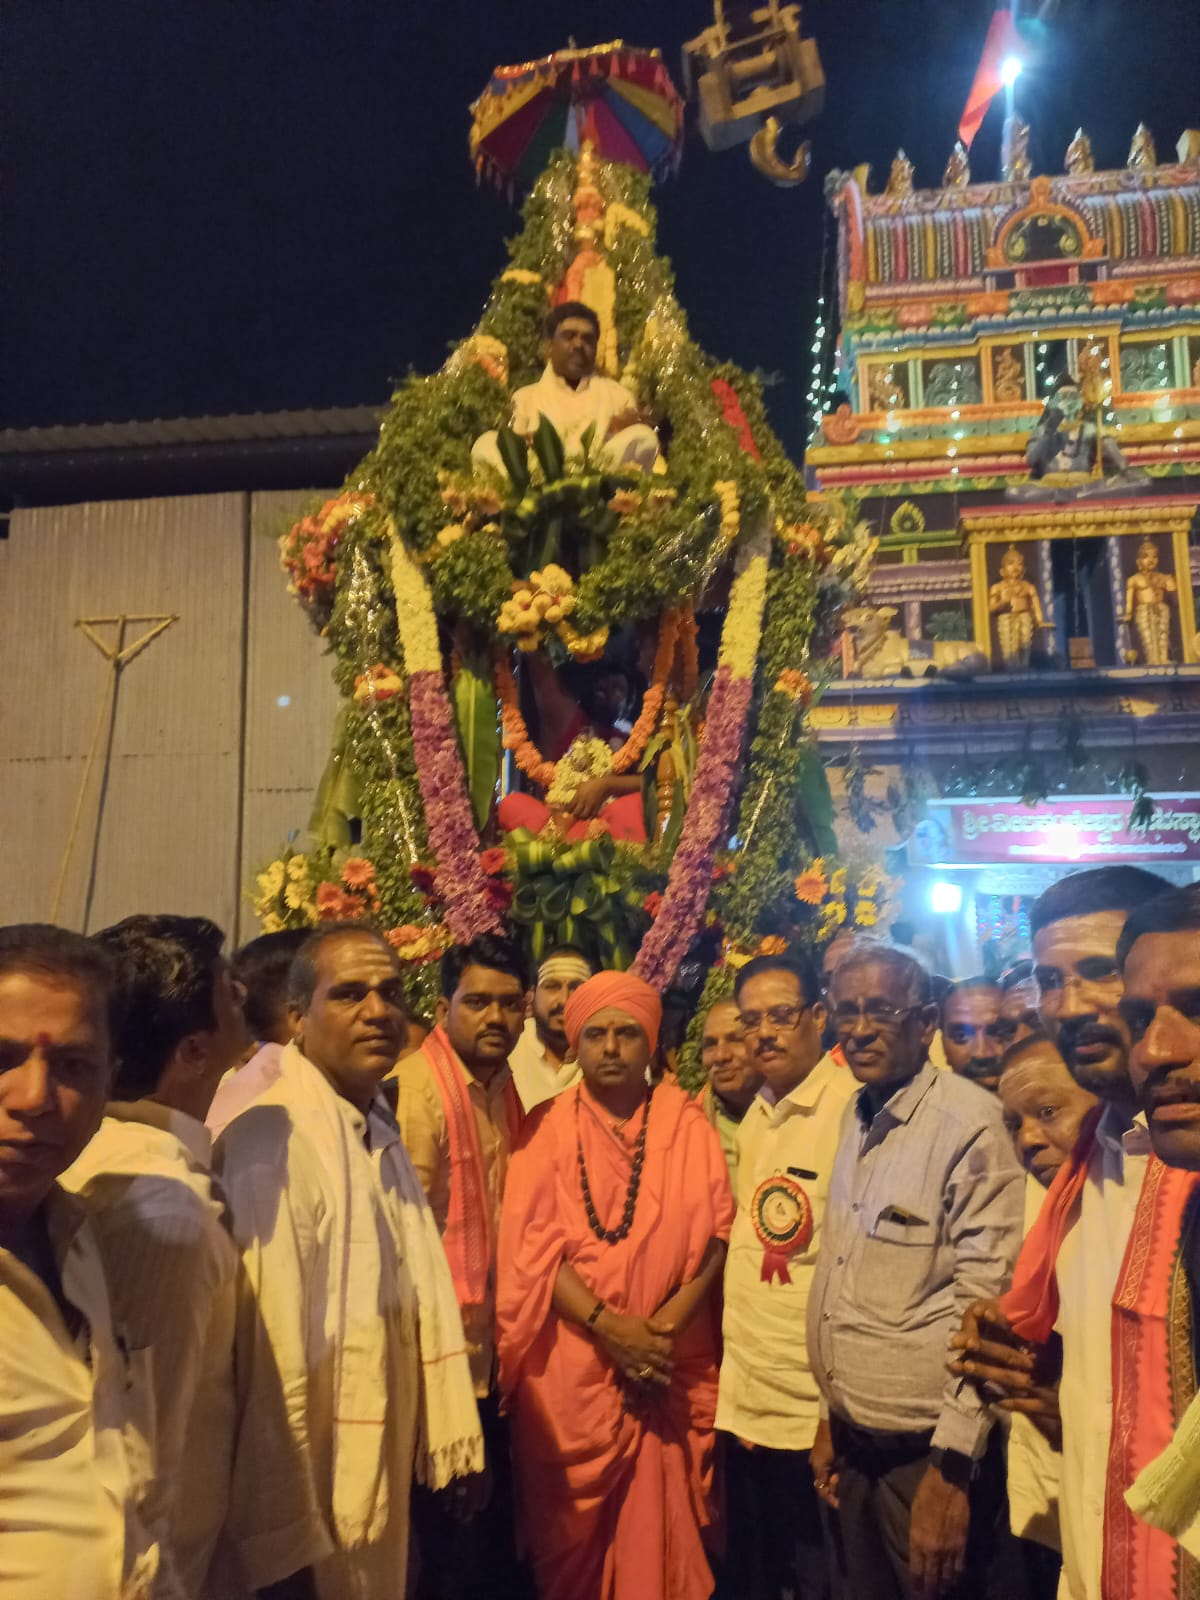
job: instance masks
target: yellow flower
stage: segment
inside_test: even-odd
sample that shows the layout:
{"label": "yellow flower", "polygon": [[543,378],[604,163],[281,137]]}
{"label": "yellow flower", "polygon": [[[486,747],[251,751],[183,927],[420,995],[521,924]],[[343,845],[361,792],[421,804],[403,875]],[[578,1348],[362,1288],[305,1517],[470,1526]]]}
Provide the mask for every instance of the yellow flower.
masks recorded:
{"label": "yellow flower", "polygon": [[767,587],[767,557],[756,553],[733,581],[725,623],[723,628],[718,664],[728,667],[733,678],[741,679],[753,677],[761,635],[762,619]]}
{"label": "yellow flower", "polygon": [[841,898],[845,895],[847,883],[847,872],[845,867],[839,867],[832,873],[830,881],[830,893],[835,897]]}
{"label": "yellow flower", "polygon": [[462,524],[449,524],[441,529],[437,535],[437,542],[442,548],[447,548],[463,536],[466,530]]}
{"label": "yellow flower", "polygon": [[294,881],[307,877],[308,869],[307,858],[301,854],[295,854],[288,860],[286,870],[288,878]]}
{"label": "yellow flower", "polygon": [[309,885],[305,883],[289,882],[284,891],[284,900],[287,907],[292,910],[299,910],[303,908],[309,892]]}
{"label": "yellow flower", "polygon": [[543,282],[541,273],[532,270],[510,267],[504,271],[501,277],[501,281],[505,281],[528,285],[535,285]]}
{"label": "yellow flower", "polygon": [[869,901],[859,901],[856,906],[855,917],[856,924],[861,927],[873,927],[878,923],[878,917],[874,903]]}
{"label": "yellow flower", "polygon": [[442,671],[442,661],[437,622],[428,583],[419,565],[405,546],[394,525],[390,523],[390,551],[399,640],[403,648],[405,669],[410,677],[420,671]]}
{"label": "yellow flower", "polygon": [[818,858],[807,869],[796,877],[794,887],[797,900],[806,905],[819,905],[826,895],[828,888],[828,882],[821,870],[821,864]]}

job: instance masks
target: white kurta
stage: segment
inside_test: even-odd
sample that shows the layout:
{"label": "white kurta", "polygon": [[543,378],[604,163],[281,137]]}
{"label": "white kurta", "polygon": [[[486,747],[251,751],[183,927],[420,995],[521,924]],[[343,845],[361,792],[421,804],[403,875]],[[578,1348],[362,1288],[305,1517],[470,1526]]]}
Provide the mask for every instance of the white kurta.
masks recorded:
{"label": "white kurta", "polygon": [[142,1518],[162,1548],[159,1594],[201,1595],[226,1517],[235,1428],[233,1353],[238,1258],[212,1184],[210,1136],[200,1121],[152,1102],[113,1103],[95,1136],[61,1181],[87,1203],[102,1252],[116,1322],[134,1359],[147,1360],[153,1386],[155,1425],[155,1475],[141,1506]]}
{"label": "white kurta", "polygon": [[85,1319],[73,1336],[49,1287],[16,1257],[0,1248],[0,1594],[7,1600],[147,1600],[157,1564],[157,1548],[147,1546],[134,1506],[150,1472],[148,1390],[125,1361],[114,1334],[99,1250],[82,1206],[56,1188],[46,1203],[47,1226],[64,1297]]}
{"label": "white kurta", "polygon": [[534,1018],[528,1018],[509,1060],[510,1072],[524,1111],[528,1114],[537,1106],[554,1097],[577,1081],[580,1075],[579,1063],[570,1059],[556,1064],[540,1040]]}
{"label": "white kurta", "polygon": [[1142,1118],[1120,1136],[1112,1132],[1112,1111],[1107,1109],[1098,1127],[1078,1217],[1065,1236],[1058,1257],[1057,1272],[1060,1306],[1056,1327],[1063,1339],[1063,1373],[1059,1394],[1063,1441],[1059,1504],[1063,1555],[1063,1592],[1073,1600],[1101,1600],[1105,1496],[1112,1413],[1112,1299],[1132,1226],[1149,1153],[1149,1137]]}
{"label": "white kurta", "polygon": [[[387,1105],[378,1096],[367,1118],[333,1092],[313,1066],[289,1050],[282,1078],[231,1123],[217,1144],[217,1160],[244,1268],[238,1339],[239,1386],[243,1415],[232,1498],[239,1517],[238,1548],[247,1585],[260,1587],[286,1554],[294,1567],[313,1565],[320,1600],[403,1600],[407,1582],[410,1486],[414,1468],[422,1380],[415,1313],[417,1297],[405,1252],[401,1196],[418,1190]],[[358,1456],[380,1476],[357,1485],[380,1513],[351,1548],[338,1538],[338,1496],[354,1490],[337,1463]],[[300,1107],[293,1100],[298,1084],[307,1098],[319,1097],[321,1116],[342,1119],[347,1170],[339,1174],[298,1124]],[[346,1279],[361,1276],[365,1251],[376,1290],[370,1305],[348,1304]],[[339,1380],[343,1404],[357,1368],[361,1401],[370,1418],[338,1414]],[[474,1419],[460,1325],[455,1316],[461,1389]],[[353,1217],[346,1214],[346,1183],[354,1187]]]}

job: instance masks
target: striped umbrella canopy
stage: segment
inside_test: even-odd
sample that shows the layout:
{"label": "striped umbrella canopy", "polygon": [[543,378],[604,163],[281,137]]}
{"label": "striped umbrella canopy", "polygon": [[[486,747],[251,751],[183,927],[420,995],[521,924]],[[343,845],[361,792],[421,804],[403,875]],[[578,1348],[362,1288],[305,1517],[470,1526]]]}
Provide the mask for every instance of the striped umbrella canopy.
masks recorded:
{"label": "striped umbrella canopy", "polygon": [[639,49],[617,42],[585,49],[570,48],[536,61],[497,68],[483,93],[474,104],[469,147],[478,172],[503,185],[529,187],[543,170],[553,150],[563,145],[575,152],[588,140],[599,159],[623,162],[660,179],[677,167],[682,144],[684,106],[658,50]]}

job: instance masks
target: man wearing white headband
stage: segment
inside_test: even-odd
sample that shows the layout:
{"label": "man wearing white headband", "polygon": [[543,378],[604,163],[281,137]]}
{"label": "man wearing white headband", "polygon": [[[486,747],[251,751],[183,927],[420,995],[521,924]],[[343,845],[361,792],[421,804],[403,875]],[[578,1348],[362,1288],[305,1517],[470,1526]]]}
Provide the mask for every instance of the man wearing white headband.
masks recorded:
{"label": "man wearing white headband", "polygon": [[538,967],[530,1015],[509,1061],[514,1083],[526,1114],[572,1085],[579,1076],[578,1062],[566,1059],[570,1053],[564,1025],[564,1011],[569,996],[593,975],[594,968],[582,951],[575,946],[559,946],[548,952]]}

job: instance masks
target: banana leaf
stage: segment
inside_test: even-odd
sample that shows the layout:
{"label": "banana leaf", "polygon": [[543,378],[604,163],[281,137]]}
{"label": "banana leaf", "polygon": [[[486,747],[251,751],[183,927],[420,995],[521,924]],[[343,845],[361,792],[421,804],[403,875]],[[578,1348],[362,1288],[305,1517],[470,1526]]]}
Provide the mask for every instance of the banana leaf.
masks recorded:
{"label": "banana leaf", "polygon": [[529,483],[529,472],[526,444],[510,427],[503,427],[498,430],[497,439],[497,448],[507,473],[517,493],[523,494]]}
{"label": "banana leaf", "polygon": [[347,725],[349,707],[343,703],[336,716],[331,751],[318,787],[308,825],[308,831],[315,844],[334,850],[347,847],[352,843],[351,819],[359,815],[360,796],[348,741]]}
{"label": "banana leaf", "polygon": [[838,850],[837,840],[833,825],[834,807],[825,767],[816,749],[809,747],[802,756],[797,779],[797,801],[804,814],[816,854],[827,857],[836,855]]}
{"label": "banana leaf", "polygon": [[565,469],[565,452],[562,440],[557,431],[547,417],[543,413],[533,437],[533,450],[542,467],[547,484],[561,480]]}
{"label": "banana leaf", "polygon": [[454,676],[452,688],[456,720],[473,814],[477,829],[486,827],[494,801],[500,767],[501,745],[497,704],[490,680],[465,663]]}

